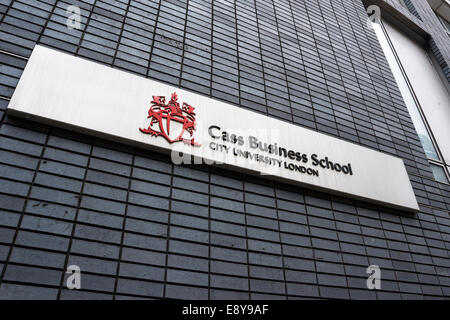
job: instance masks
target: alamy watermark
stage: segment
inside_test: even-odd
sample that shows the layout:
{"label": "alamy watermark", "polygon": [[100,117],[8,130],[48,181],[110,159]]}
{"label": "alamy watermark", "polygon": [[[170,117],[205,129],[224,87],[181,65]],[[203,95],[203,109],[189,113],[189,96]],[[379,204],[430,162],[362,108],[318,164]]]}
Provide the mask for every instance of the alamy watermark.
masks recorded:
{"label": "alamy watermark", "polygon": [[68,289],[72,290],[73,289],[81,289],[81,270],[79,266],[75,265],[69,265],[67,269],[66,273],[71,275],[67,277],[66,284],[66,285]]}
{"label": "alamy watermark", "polygon": [[373,29],[372,23],[377,23],[380,21],[381,15],[381,8],[376,5],[371,5],[367,7],[366,11],[368,15],[367,23],[367,27],[370,29]]}
{"label": "alamy watermark", "polygon": [[68,18],[66,20],[66,25],[69,30],[76,29],[78,30],[81,29],[81,10],[78,6],[72,5],[67,7],[66,12],[68,14]]}
{"label": "alamy watermark", "polygon": [[366,273],[370,274],[370,275],[367,280],[367,288],[371,290],[375,289],[380,290],[381,288],[381,270],[379,266],[375,265],[370,265],[367,269]]}

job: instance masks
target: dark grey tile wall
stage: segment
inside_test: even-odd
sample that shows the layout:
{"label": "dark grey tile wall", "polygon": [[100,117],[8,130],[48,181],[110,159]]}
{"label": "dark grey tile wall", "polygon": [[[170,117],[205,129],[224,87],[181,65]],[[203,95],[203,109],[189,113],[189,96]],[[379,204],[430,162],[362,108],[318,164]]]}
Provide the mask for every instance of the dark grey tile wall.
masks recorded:
{"label": "dark grey tile wall", "polygon": [[[88,299],[175,298],[214,299],[288,299],[311,298],[396,299],[428,299],[450,297],[449,220],[450,188],[434,181],[417,135],[375,35],[366,25],[366,13],[360,0],[280,1],[209,1],[205,0],[129,1],[90,0],[74,1],[0,0],[0,294],[0,298]],[[130,72],[159,80],[400,157],[404,160],[421,209],[418,214],[408,214],[205,166],[174,166],[165,156],[7,116],[4,111],[35,43],[41,44]],[[382,290],[372,291],[366,288],[366,268],[370,263],[382,267]],[[67,265],[80,265],[82,290],[68,290],[65,286]],[[72,4],[81,7],[82,25],[80,30],[66,29],[67,6]]]}

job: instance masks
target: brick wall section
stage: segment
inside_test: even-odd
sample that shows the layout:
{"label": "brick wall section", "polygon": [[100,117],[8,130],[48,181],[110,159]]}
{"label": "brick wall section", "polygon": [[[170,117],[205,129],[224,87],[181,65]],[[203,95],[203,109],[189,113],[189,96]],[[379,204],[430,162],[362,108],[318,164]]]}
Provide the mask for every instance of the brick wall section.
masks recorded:
{"label": "brick wall section", "polygon": [[[360,0],[280,1],[220,1],[193,0],[179,1],[110,0],[66,1],[0,0],[0,116],[0,298],[92,299],[157,298],[241,299],[350,298],[385,299],[428,299],[450,297],[449,220],[449,186],[434,182],[415,130],[373,30],[367,28],[365,10]],[[130,72],[162,81],[403,158],[422,211],[416,214],[409,214],[204,166],[172,166],[169,157],[7,116],[4,111],[35,43],[44,45]],[[382,291],[371,291],[366,288],[366,268],[370,263],[382,267]],[[66,267],[73,264],[80,265],[82,272],[82,290],[65,290]],[[80,5],[83,17],[81,30],[67,30],[65,8],[70,4]]]}
{"label": "brick wall section", "polygon": [[422,21],[422,19],[417,11],[415,7],[411,1],[412,0],[404,0],[404,2],[410,12],[420,20]]}

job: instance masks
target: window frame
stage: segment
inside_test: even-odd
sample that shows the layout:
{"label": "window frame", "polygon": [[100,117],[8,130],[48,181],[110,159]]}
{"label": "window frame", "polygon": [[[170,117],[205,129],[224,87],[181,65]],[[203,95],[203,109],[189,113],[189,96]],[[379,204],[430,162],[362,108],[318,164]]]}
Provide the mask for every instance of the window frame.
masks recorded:
{"label": "window frame", "polygon": [[[380,27],[384,37],[389,46],[389,49],[394,57],[395,62],[398,66],[401,73],[402,77],[405,82],[408,89],[414,101],[415,106],[424,125],[429,138],[436,153],[439,160],[429,158],[425,152],[425,155],[430,165],[435,165],[441,167],[444,171],[447,180],[448,181],[444,182],[437,180],[433,172],[433,176],[434,180],[439,183],[450,185],[450,164],[447,164],[444,159],[429,124],[423,111],[419,101],[409,80],[405,70],[403,66],[392,42],[381,18],[375,18],[377,19],[371,23],[374,24],[378,24]],[[375,32],[378,40],[384,52],[385,49],[378,36],[378,32]],[[415,127],[416,125],[413,118],[410,114],[412,120]],[[389,64],[389,59],[387,56],[386,58]],[[403,99],[404,99],[402,92],[400,92]],[[425,149],[422,143],[421,141],[421,146]],[[417,133],[417,127],[416,130]]]}

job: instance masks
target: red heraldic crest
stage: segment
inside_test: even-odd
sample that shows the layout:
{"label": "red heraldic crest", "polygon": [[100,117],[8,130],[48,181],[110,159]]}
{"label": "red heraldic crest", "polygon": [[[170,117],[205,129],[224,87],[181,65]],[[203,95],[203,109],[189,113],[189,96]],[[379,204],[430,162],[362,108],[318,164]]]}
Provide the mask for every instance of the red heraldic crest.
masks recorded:
{"label": "red heraldic crest", "polygon": [[[148,117],[150,120],[150,126],[146,129],[138,128],[141,132],[155,136],[162,136],[170,143],[181,141],[192,146],[201,146],[194,139],[193,135],[196,129],[195,108],[185,102],[180,106],[176,92],[172,93],[170,101],[166,104],[164,96],[153,96],[152,104],[148,112]],[[184,138],[183,135],[187,132],[191,138]]]}

